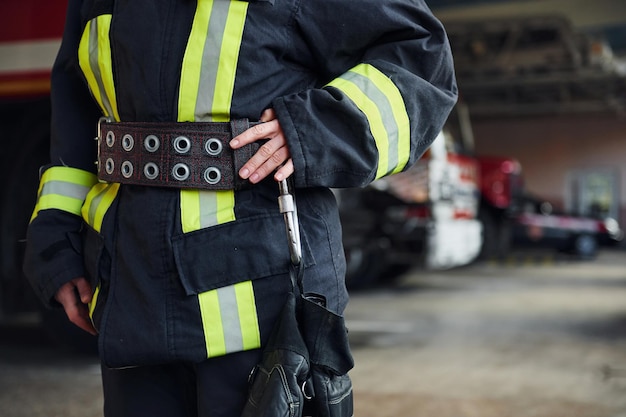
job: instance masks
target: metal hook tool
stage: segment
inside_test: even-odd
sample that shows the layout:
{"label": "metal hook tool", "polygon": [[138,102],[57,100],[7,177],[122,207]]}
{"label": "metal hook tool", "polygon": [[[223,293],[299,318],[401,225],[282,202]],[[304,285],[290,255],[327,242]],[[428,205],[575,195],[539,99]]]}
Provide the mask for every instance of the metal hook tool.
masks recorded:
{"label": "metal hook tool", "polygon": [[279,186],[280,194],[278,198],[278,202],[280,211],[284,216],[287,235],[289,242],[291,261],[294,265],[299,265],[302,257],[302,253],[299,228],[297,213],[297,209],[294,196],[290,193],[287,178],[279,182]]}

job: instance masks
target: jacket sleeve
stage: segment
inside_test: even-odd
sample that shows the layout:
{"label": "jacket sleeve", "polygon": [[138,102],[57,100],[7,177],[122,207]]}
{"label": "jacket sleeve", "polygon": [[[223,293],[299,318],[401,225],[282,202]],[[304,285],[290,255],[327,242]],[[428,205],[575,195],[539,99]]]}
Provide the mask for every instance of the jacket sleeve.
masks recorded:
{"label": "jacket sleeve", "polygon": [[46,305],[55,305],[54,296],[59,287],[70,280],[84,275],[79,232],[82,225],[81,208],[88,191],[97,181],[95,174],[96,149],[94,140],[99,112],[93,101],[79,72],[77,57],[81,31],[80,12],[81,0],[70,0],[68,6],[64,37],[52,70],[51,87],[52,114],[51,131],[51,163],[42,168],[36,204],[27,232],[27,240],[24,264],[24,271],[34,290]]}
{"label": "jacket sleeve", "polygon": [[457,99],[457,90],[451,53],[445,30],[422,0],[362,0],[358,2],[337,0],[302,2],[293,27],[305,40],[309,53],[314,57],[322,82],[320,86],[274,100],[273,105],[286,135],[294,163],[296,187],[346,187],[363,186],[378,178],[407,169],[423,154],[441,129]]}

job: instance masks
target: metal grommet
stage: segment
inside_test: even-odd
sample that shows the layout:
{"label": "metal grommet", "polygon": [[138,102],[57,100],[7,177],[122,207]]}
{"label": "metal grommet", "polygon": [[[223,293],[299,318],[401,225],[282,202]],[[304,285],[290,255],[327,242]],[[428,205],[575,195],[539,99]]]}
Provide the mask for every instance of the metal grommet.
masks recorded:
{"label": "metal grommet", "polygon": [[214,167],[208,167],[204,172],[203,177],[205,181],[209,184],[213,185],[219,183],[221,179],[221,172],[218,168]]}
{"label": "metal grommet", "polygon": [[143,172],[144,172],[144,176],[148,179],[152,180],[158,177],[159,173],[159,168],[157,164],[153,162],[149,162],[145,164]]}
{"label": "metal grommet", "polygon": [[172,177],[177,180],[180,181],[184,181],[188,179],[190,175],[190,170],[189,168],[186,164],[182,163],[176,163],[172,169]]}
{"label": "metal grommet", "polygon": [[307,392],[307,387],[308,385],[306,380],[302,383],[301,390],[302,392],[304,397],[306,400],[310,400],[314,398],[314,395]]}
{"label": "metal grommet", "polygon": [[108,131],[106,135],[106,143],[108,147],[112,147],[114,145],[115,141],[115,133],[114,135],[113,131]]}
{"label": "metal grommet", "polygon": [[122,139],[122,147],[125,151],[129,151],[133,149],[134,145],[134,140],[133,136],[129,134],[125,134]]}
{"label": "metal grommet", "polygon": [[179,136],[175,138],[173,142],[173,146],[175,151],[180,154],[184,154],[188,153],[191,149],[191,143],[190,139],[184,136]]}
{"label": "metal grommet", "polygon": [[223,146],[222,141],[216,138],[209,138],[205,143],[205,150],[209,155],[213,156],[217,156],[222,152]]}
{"label": "metal grommet", "polygon": [[112,174],[114,171],[115,164],[113,159],[112,158],[108,158],[105,162],[105,170],[107,174]]}
{"label": "metal grommet", "polygon": [[158,150],[160,146],[160,142],[159,138],[155,135],[149,135],[145,137],[144,142],[144,146],[147,151],[152,153]]}
{"label": "metal grommet", "polygon": [[129,161],[124,161],[121,166],[121,173],[125,178],[129,178],[132,176],[134,169],[132,163]]}

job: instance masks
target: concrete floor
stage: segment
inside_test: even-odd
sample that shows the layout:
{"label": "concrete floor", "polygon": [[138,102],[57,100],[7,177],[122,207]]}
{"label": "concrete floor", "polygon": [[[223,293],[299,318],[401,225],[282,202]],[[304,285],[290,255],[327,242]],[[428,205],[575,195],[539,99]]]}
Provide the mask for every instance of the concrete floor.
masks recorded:
{"label": "concrete floor", "polygon": [[[487,262],[438,273],[412,272],[391,286],[354,293],[346,314],[357,367],[351,372],[355,391],[355,416],[364,417],[562,417],[626,417],[626,251],[605,251],[594,261],[556,260],[537,255],[496,263]],[[96,358],[74,355],[53,347],[31,329],[0,329],[0,417],[93,417],[102,415],[102,399],[99,381],[99,366]]]}

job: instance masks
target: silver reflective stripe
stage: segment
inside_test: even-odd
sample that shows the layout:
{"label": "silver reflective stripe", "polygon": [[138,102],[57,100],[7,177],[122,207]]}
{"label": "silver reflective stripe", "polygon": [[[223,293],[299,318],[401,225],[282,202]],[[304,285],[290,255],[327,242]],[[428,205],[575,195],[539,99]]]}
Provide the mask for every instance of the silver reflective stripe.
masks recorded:
{"label": "silver reflective stripe", "polygon": [[222,51],[222,46],[230,2],[215,1],[212,8],[210,20],[208,28],[207,40],[203,50],[202,62],[211,63],[211,65],[203,65],[201,69],[199,85],[198,91],[203,93],[198,95],[195,112],[196,121],[212,121],[213,106],[219,67],[215,63],[219,62]]}
{"label": "silver reflective stripe", "polygon": [[40,197],[44,195],[50,195],[54,194],[76,199],[80,200],[84,200],[91,187],[86,186],[68,182],[57,180],[52,180],[44,183],[40,194]]}
{"label": "silver reflective stripe", "polygon": [[218,224],[217,211],[217,193],[208,191],[199,191],[199,206],[200,224],[200,228],[205,228],[214,226]]}
{"label": "silver reflective stripe", "polygon": [[217,289],[224,334],[224,340],[226,352],[235,352],[243,349],[243,344],[242,333],[238,309],[238,304],[234,285]]}
{"label": "silver reflective stripe", "polygon": [[204,292],[197,295],[205,338],[207,357],[215,357],[239,351],[260,348],[260,333],[253,285],[251,281],[245,281],[229,286]]}

